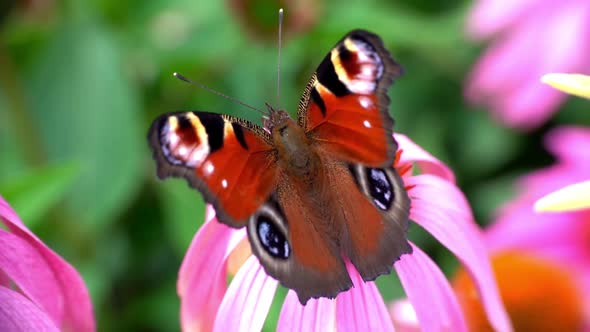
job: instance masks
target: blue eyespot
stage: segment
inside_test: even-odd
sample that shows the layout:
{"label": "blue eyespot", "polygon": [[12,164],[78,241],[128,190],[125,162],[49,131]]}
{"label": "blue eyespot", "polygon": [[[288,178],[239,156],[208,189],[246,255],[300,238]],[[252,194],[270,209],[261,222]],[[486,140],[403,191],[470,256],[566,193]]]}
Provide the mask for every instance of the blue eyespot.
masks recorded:
{"label": "blue eyespot", "polygon": [[371,197],[375,205],[380,209],[385,211],[389,210],[394,200],[394,193],[392,185],[387,176],[386,172],[382,169],[370,168],[366,168],[367,174],[368,185]]}
{"label": "blue eyespot", "polygon": [[283,259],[287,259],[290,254],[290,247],[288,242],[285,237],[281,232],[268,217],[262,215],[257,218],[257,233],[263,248],[264,248],[267,253],[276,258]]}

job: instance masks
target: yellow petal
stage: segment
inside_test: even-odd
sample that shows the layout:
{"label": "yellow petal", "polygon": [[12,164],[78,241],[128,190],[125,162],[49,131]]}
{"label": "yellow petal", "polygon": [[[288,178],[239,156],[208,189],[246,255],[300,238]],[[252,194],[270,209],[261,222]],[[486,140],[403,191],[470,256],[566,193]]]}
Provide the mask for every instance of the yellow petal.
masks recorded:
{"label": "yellow petal", "polygon": [[534,206],[536,212],[556,212],[571,211],[590,208],[590,181],[585,181],[579,183],[573,184],[551,193],[538,200]]}
{"label": "yellow petal", "polygon": [[553,73],[544,75],[541,79],[542,82],[547,84],[557,89],[570,94],[590,99],[590,76],[579,74],[572,74]]}

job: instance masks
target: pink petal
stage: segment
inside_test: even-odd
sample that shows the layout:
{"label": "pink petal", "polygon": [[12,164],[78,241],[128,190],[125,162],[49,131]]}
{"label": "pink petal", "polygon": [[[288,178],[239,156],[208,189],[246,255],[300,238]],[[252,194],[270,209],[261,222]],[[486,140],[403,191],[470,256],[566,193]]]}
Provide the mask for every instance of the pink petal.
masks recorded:
{"label": "pink petal", "polygon": [[[590,1],[547,2],[537,1],[533,4],[526,0],[519,1],[515,4],[489,0],[476,11],[482,13],[471,18],[490,26],[503,25],[507,19],[512,27],[499,37],[476,64],[471,74],[466,90],[466,97],[473,102],[487,105],[500,121],[510,126],[525,130],[539,126],[553,114],[566,97],[563,93],[540,84],[539,79],[543,74],[551,72],[586,72],[590,66],[590,61],[586,55],[590,49],[590,40],[579,36],[587,36],[590,31]],[[493,7],[508,9],[500,13],[505,16],[498,20],[495,16]],[[523,16],[523,8],[528,15]]]}
{"label": "pink petal", "polygon": [[[549,167],[532,172],[518,179],[517,184],[521,192],[517,203],[527,200],[527,204],[533,204],[533,202],[543,196],[570,184],[588,180],[590,174],[585,168],[586,163],[575,163],[572,159],[572,162],[564,163],[559,163]],[[515,202],[509,202],[508,207]]]}
{"label": "pink petal", "polygon": [[7,332],[27,332],[32,331],[45,332],[60,331],[50,317],[40,308],[24,296],[7,288],[0,286],[0,331]]}
{"label": "pink petal", "polygon": [[181,300],[181,324],[184,331],[208,331],[212,329],[215,317],[226,290],[226,261],[228,256],[235,247],[245,236],[245,230],[236,230],[228,227],[218,222],[213,209],[209,207],[207,212],[206,221],[196,234],[186,254],[179,272],[179,278],[177,284],[177,291]]}
{"label": "pink petal", "polygon": [[498,96],[498,98],[494,103],[493,109],[501,122],[513,127],[523,130],[529,130],[537,127],[541,125],[553,115],[561,103],[566,99],[566,95],[541,83],[538,79],[539,75],[533,74],[534,78],[527,80],[523,80],[520,87],[514,89],[509,93],[503,96]]}
{"label": "pink petal", "polygon": [[531,10],[534,10],[535,5],[539,4],[539,0],[516,0],[512,1],[484,0],[478,0],[475,4],[469,14],[467,27],[469,34],[475,38],[484,38],[489,37],[494,34],[513,25],[518,24],[522,17],[530,14]]}
{"label": "pink petal", "polygon": [[269,309],[271,305],[278,282],[273,278],[267,275],[259,263],[255,256],[250,256],[238,272],[231,283],[229,289],[224,297],[215,320],[214,331],[261,331]]}
{"label": "pink petal", "polygon": [[540,61],[540,57],[530,58],[530,49],[536,47],[534,39],[529,36],[543,27],[537,18],[526,21],[510,34],[494,42],[484,53],[477,62],[469,75],[466,93],[467,98],[471,101],[477,103],[495,103],[497,99],[502,99],[520,89],[523,82],[531,82],[540,78],[534,75],[534,71]]}
{"label": "pink petal", "polygon": [[458,303],[457,299],[444,275],[431,259],[417,247],[411,243],[413,250],[412,254],[402,256],[394,265],[399,276],[403,287],[410,301],[415,309],[418,320],[423,331],[467,331],[467,327],[460,307]]}
{"label": "pink petal", "polygon": [[485,309],[490,321],[498,331],[512,331],[511,325],[501,301],[482,235],[474,222],[465,199],[459,189],[451,183],[435,176],[427,175],[418,175],[405,180],[406,186],[414,186],[409,193],[412,199],[410,218],[427,230],[460,259],[475,281]]}
{"label": "pink petal", "polygon": [[531,209],[532,201],[525,201],[514,204],[502,214],[500,218],[486,230],[485,235],[486,244],[490,251],[517,249],[531,251],[546,257],[552,258],[570,265],[586,265],[590,258],[590,253],[587,249],[588,245],[588,224],[580,221],[590,220],[590,212],[585,211],[551,214],[537,214]]}
{"label": "pink petal", "polygon": [[75,331],[95,331],[95,325],[91,302],[85,284],[76,270],[48,247],[30,231],[26,227],[0,195],[0,217],[11,233],[4,231],[0,232],[0,245],[3,249],[0,253],[0,268],[18,287],[22,292],[46,312],[56,325],[64,330]]}
{"label": "pink petal", "polygon": [[395,301],[391,304],[389,309],[392,319],[394,326],[398,332],[418,332],[422,331],[421,327],[411,302],[406,299]]}
{"label": "pink petal", "polygon": [[302,331],[336,331],[336,304],[335,300],[325,298],[315,299],[310,299],[305,306],[301,305],[295,292],[290,290],[283,304],[280,315],[277,330],[279,332]]}
{"label": "pink petal", "polygon": [[586,36],[590,31],[590,2],[586,1],[572,1],[566,4],[561,4],[552,10],[548,11],[543,19],[546,28],[543,34],[537,34],[538,44],[537,50],[543,51],[542,63],[539,68],[545,72],[540,74],[550,72],[588,72],[590,63],[585,52],[590,42],[589,38],[579,37]]}
{"label": "pink petal", "polygon": [[400,164],[404,164],[408,163],[417,165],[422,172],[439,176],[452,182],[455,182],[455,178],[453,172],[446,165],[426,151],[416,144],[406,136],[402,134],[396,133],[394,137],[398,144],[400,149],[403,150],[400,159]]}
{"label": "pink petal", "polygon": [[[586,165],[590,163],[590,149],[588,148],[590,145],[590,129],[586,127],[564,126],[550,131],[545,138],[545,144],[550,152],[558,157],[561,162],[582,165]],[[590,177],[590,172],[588,172],[586,176]]]}
{"label": "pink petal", "polygon": [[394,331],[393,324],[381,295],[374,282],[364,282],[356,270],[349,264],[347,264],[348,271],[354,285],[351,290],[339,294],[336,299],[337,330],[342,331]]}
{"label": "pink petal", "polygon": [[3,272],[1,268],[0,269],[0,286],[3,286],[7,287],[11,285],[11,279]]}

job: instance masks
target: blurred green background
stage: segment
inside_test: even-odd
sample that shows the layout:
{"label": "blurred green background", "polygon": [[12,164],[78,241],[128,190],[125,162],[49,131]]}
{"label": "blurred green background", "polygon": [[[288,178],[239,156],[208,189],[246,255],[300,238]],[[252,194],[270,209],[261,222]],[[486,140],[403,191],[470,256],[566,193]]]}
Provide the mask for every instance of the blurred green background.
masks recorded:
{"label": "blurred green background", "polygon": [[[550,128],[563,123],[590,124],[590,115],[580,101],[571,100],[549,124],[526,135],[506,129],[491,121],[489,115],[466,104],[462,92],[465,77],[483,47],[465,40],[463,23],[470,1],[399,0],[395,1],[205,1],[183,0],[122,1],[110,0],[3,0],[0,6],[0,193],[11,203],[28,226],[83,274],[93,298],[98,327],[102,331],[178,331],[179,303],[174,286],[183,255],[205,215],[201,196],[180,180],[157,181],[146,139],[147,128],[158,114],[180,110],[204,110],[241,116],[260,123],[258,114],[171,77],[175,71],[261,109],[265,102],[276,103],[277,11],[281,5],[286,9],[282,58],[281,102],[293,115],[305,83],[331,46],[352,28],[364,28],[377,32],[407,72],[390,90],[395,129],[407,135],[451,166],[471,203],[479,223],[487,223],[500,203],[510,199],[514,177],[552,162],[542,146],[542,135]],[[409,237],[436,259],[447,274],[453,271],[457,263],[439,244],[417,227],[411,228]],[[386,300],[403,295],[394,275],[377,281]],[[267,320],[266,329],[274,329],[285,290],[281,290]]]}

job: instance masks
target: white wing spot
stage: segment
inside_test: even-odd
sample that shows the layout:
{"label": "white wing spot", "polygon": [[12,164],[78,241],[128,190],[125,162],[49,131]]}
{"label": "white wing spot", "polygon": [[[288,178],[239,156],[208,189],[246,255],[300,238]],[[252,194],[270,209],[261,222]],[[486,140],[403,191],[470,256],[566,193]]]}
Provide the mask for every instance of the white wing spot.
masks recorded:
{"label": "white wing spot", "polygon": [[178,152],[179,156],[184,157],[188,154],[188,150],[185,146],[181,146],[178,150]]}
{"label": "white wing spot", "polygon": [[366,128],[370,128],[372,127],[371,123],[367,120],[366,119],[363,123]]}
{"label": "white wing spot", "polygon": [[200,167],[204,160],[206,159],[209,154],[209,149],[208,145],[203,144],[193,150],[191,154],[190,159],[187,161],[187,165],[191,167]]}
{"label": "white wing spot", "polygon": [[204,166],[205,170],[205,175],[211,175],[213,172],[215,168],[213,164],[209,161],[207,161]]}
{"label": "white wing spot", "polygon": [[228,184],[227,180],[225,179],[224,178],[221,182],[222,186],[224,189],[227,188]]}
{"label": "white wing spot", "polygon": [[359,101],[362,107],[366,109],[368,109],[372,108],[373,104],[373,103],[370,99],[370,98],[364,96],[360,96],[362,97],[359,97]]}
{"label": "white wing spot", "polygon": [[173,133],[170,133],[168,140],[169,145],[174,148],[178,143],[180,139],[180,138],[176,133],[172,132]]}

